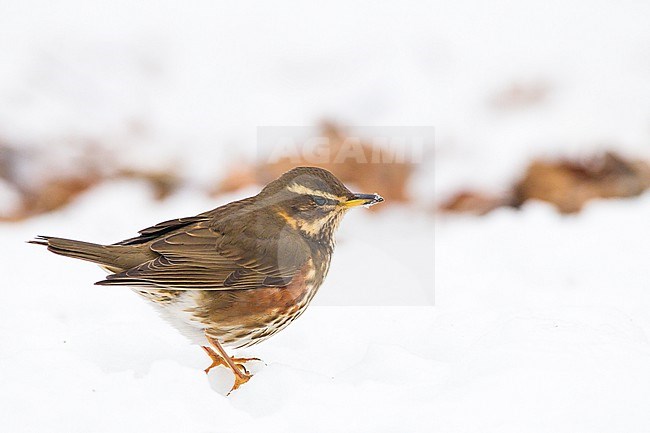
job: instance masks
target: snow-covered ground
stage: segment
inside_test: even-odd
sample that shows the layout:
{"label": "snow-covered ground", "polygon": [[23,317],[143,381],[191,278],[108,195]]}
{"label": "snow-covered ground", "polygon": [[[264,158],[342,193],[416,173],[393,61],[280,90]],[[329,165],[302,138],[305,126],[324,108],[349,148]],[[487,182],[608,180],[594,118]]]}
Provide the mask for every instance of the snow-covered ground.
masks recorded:
{"label": "snow-covered ground", "polygon": [[[375,248],[400,242],[399,260],[416,262],[431,251],[431,239],[414,232],[385,231],[405,224],[398,213],[374,214],[363,210],[344,221],[332,271],[313,305],[298,321],[270,340],[239,354],[261,357],[268,365],[254,364],[255,378],[228,397],[222,396],[233,378],[224,370],[213,370],[209,380],[202,371],[209,361],[197,346],[192,346],[129,289],[91,286],[104,274],[94,265],[56,256],[23,241],[37,234],[52,234],[110,242],[129,235],[148,224],[175,215],[185,215],[211,205],[207,199],[183,191],[162,204],[152,200],[147,188],[134,182],[118,182],[97,188],[63,211],[18,224],[0,224],[3,264],[3,301],[0,305],[0,397],[7,431],[212,431],[216,432],[293,431],[442,431],[638,432],[650,429],[647,408],[650,404],[650,293],[646,251],[650,194],[637,199],[594,203],[578,216],[564,217],[545,205],[532,203],[520,211],[503,209],[482,218],[438,218],[436,226],[435,307],[424,297],[401,306],[394,302],[394,291],[410,293],[403,281],[428,281],[420,269],[402,267],[394,256],[370,273],[358,263],[371,266],[371,259],[354,251],[369,251],[367,232],[379,238]],[[419,229],[434,228],[431,217],[421,216]],[[419,225],[412,216],[408,224]]]}

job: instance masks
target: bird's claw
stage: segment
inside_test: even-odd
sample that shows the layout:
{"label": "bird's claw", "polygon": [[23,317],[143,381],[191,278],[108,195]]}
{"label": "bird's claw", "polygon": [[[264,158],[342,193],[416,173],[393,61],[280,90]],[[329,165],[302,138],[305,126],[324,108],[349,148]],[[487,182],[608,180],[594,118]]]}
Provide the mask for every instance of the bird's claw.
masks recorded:
{"label": "bird's claw", "polygon": [[237,389],[243,384],[247,382],[251,379],[252,375],[246,372],[244,372],[246,368],[242,366],[244,365],[239,365],[237,366],[243,367],[242,372],[236,373],[235,374],[235,380],[233,386],[227,395],[229,395],[233,391]]}

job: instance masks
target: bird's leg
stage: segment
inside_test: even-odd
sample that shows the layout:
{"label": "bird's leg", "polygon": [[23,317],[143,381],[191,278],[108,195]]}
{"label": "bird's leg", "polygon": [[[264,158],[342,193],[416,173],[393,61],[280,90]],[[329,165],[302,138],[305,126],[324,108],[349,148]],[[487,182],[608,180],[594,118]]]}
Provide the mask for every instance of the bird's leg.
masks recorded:
{"label": "bird's leg", "polygon": [[206,337],[208,341],[219,353],[227,365],[231,370],[235,376],[235,381],[232,388],[230,392],[238,388],[244,383],[246,383],[252,376],[246,369],[243,364],[236,364],[234,360],[227,354],[217,339],[213,338],[206,334]]}
{"label": "bird's leg", "polygon": [[212,360],[212,364],[204,370],[207,375],[211,369],[220,365],[228,367],[227,362],[218,354],[211,348],[207,346],[201,346],[206,353]]}
{"label": "bird's leg", "polygon": [[[206,374],[213,368],[222,365],[226,367],[231,368],[226,361],[210,347],[206,346],[201,346],[206,353],[212,360],[212,364],[204,370]],[[261,359],[256,357],[252,358],[248,358],[230,357],[233,362],[241,369],[245,372],[248,373],[248,372],[244,364],[250,361],[261,361]]]}

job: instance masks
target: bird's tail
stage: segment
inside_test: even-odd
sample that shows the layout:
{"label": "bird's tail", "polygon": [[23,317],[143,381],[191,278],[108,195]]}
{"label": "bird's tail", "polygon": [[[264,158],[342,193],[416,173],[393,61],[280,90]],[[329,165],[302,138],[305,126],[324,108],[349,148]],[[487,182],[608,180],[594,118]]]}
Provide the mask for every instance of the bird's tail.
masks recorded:
{"label": "bird's tail", "polygon": [[56,254],[88,261],[103,265],[110,265],[115,263],[119,257],[116,251],[108,246],[80,241],[61,238],[45,236],[38,236],[33,240],[28,241],[29,243],[46,246],[48,250]]}

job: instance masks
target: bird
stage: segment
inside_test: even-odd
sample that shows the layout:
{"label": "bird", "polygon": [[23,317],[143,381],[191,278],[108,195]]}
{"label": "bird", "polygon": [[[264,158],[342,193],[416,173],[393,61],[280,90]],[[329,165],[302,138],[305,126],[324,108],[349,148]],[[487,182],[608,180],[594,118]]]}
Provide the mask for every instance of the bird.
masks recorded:
{"label": "bird", "polygon": [[52,253],[96,263],[110,274],[94,284],[102,286],[127,286],[155,306],[159,313],[192,342],[201,346],[212,361],[205,373],[218,366],[229,368],[236,377],[230,393],[252,378],[244,363],[259,358],[238,358],[229,356],[224,347],[238,349],[258,344],[285,328],[305,311],[327,275],[335,245],[335,233],[343,217],[350,209],[361,206],[369,207],[385,200],[379,195],[353,193],[329,171],[316,167],[296,167],[270,182],[256,195],[229,203],[194,216],[168,220],[139,231],[137,236],[113,244],[105,245],[49,236],[38,236],[28,242],[44,246]]}

